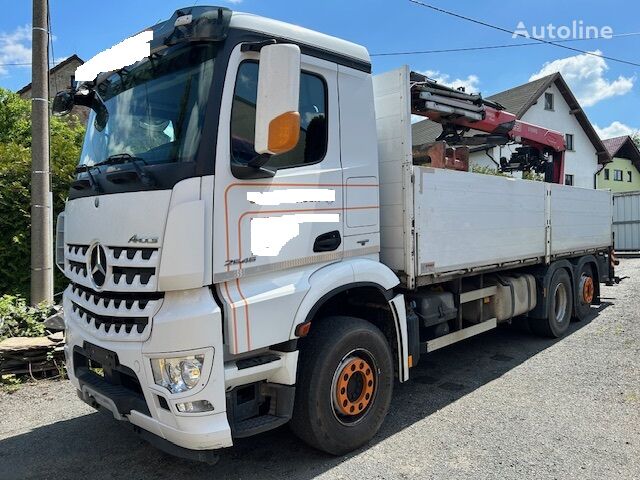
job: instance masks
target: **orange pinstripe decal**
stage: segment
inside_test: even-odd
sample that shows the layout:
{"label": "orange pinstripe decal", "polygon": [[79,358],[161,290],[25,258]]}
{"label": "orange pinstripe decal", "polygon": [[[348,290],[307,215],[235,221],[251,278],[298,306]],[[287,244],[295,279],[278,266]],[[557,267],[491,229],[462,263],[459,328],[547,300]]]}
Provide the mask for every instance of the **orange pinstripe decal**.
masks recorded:
{"label": "orange pinstripe decal", "polygon": [[[224,195],[225,229],[226,241],[226,255],[228,260],[230,257],[230,248],[228,206],[228,194],[231,188],[241,186],[246,187],[263,186],[272,187],[272,186],[281,187],[378,187],[378,184],[349,184],[351,185],[336,183],[284,183],[262,182],[243,183],[238,182],[229,184],[225,189]],[[242,257],[241,236],[241,224],[242,220],[246,215],[255,214],[285,213],[298,212],[321,211],[336,211],[379,208],[378,206],[365,206],[363,207],[343,207],[316,209],[281,210],[263,211],[248,211],[241,214],[238,220],[238,248],[239,254],[238,258]],[[251,350],[251,343],[249,313],[249,303],[241,289],[239,279],[236,279],[236,287],[241,298],[243,300],[245,312],[245,323],[247,335],[247,350]],[[232,311],[234,335],[234,347],[236,352],[238,352],[238,341],[237,326],[236,307],[229,293],[228,286],[228,282],[224,282],[225,288],[230,304]],[[238,264],[238,270],[242,270],[242,265]],[[226,270],[230,271],[230,265],[226,265]]]}
{"label": "orange pinstripe decal", "polygon": [[[269,187],[273,186],[280,187],[356,187],[378,187],[380,184],[352,184],[350,185],[338,183],[284,183],[262,182],[246,183],[237,182],[229,184],[225,189],[224,194],[225,227],[226,239],[226,253],[227,261],[230,257],[230,244],[229,233],[228,210],[228,194],[231,188],[243,186],[241,187],[265,186]],[[230,268],[228,264],[226,268],[228,272]]]}
{"label": "orange pinstripe decal", "polygon": [[[370,209],[376,209],[380,207],[376,206],[362,206],[360,207],[343,207],[323,208],[291,209],[274,210],[250,211],[245,212],[239,216],[237,229],[238,233],[238,258],[242,258],[241,227],[242,220],[248,215],[269,214],[287,213],[308,212],[335,211]],[[238,264],[238,270],[242,270],[242,264]]]}

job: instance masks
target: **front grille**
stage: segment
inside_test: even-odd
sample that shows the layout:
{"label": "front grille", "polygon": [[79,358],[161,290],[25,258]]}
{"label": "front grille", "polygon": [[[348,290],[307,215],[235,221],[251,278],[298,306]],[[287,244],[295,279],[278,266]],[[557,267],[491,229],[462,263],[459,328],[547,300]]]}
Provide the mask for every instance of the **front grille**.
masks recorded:
{"label": "front grille", "polygon": [[[106,256],[106,277],[103,284],[99,286],[101,290],[115,292],[153,292],[157,290],[157,272],[159,265],[159,249],[146,247],[135,248],[129,247],[103,246]],[[89,262],[91,251],[91,245],[75,244],[66,244],[65,249],[65,275],[74,283],[92,289],[96,288],[91,275]]]}
{"label": "front grille", "polygon": [[68,260],[70,261],[68,261],[69,268],[71,272],[77,275],[81,275],[85,277],[87,276],[86,268],[87,268],[86,264],[81,262]]}
{"label": "front grille", "polygon": [[163,294],[136,293],[134,298],[131,294],[123,294],[115,292],[98,292],[80,285],[72,283],[65,292],[65,302],[64,309],[68,319],[87,331],[95,337],[113,340],[132,341],[144,341],[150,337],[152,319],[161,306]]}

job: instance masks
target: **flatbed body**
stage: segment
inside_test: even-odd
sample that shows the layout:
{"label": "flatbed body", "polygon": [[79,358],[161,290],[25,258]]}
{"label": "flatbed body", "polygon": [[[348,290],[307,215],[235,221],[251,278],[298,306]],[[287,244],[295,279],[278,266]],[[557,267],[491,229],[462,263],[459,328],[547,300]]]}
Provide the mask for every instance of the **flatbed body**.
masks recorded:
{"label": "flatbed body", "polygon": [[559,257],[586,254],[608,249],[612,243],[612,197],[610,191],[581,188],[495,175],[482,174],[414,165],[412,153],[410,91],[409,68],[405,66],[373,78],[379,141],[381,236],[381,261],[395,271],[407,287],[413,288],[479,272],[487,272],[528,265],[549,263]]}

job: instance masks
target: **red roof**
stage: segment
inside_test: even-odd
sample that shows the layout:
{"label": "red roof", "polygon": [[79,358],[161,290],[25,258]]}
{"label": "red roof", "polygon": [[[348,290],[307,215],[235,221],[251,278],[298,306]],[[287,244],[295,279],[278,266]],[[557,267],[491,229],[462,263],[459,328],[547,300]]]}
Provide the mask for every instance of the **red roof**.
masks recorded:
{"label": "red roof", "polygon": [[628,135],[621,136],[608,139],[602,141],[610,155],[613,157],[625,158],[631,160],[634,165],[640,170],[640,151],[632,138]]}
{"label": "red roof", "polygon": [[603,140],[603,143],[611,156],[613,157],[624,143],[629,139],[628,135],[621,136]]}

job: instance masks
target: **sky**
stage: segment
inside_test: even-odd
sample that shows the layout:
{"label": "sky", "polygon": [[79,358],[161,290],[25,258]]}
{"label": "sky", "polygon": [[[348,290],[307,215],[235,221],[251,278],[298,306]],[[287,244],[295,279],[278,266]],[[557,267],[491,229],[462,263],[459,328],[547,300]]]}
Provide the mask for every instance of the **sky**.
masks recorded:
{"label": "sky", "polygon": [[[478,91],[487,96],[557,71],[562,73],[602,138],[627,134],[640,130],[640,67],[545,44],[469,51],[372,57],[374,73],[381,73],[405,64],[443,83]],[[450,16],[404,0],[323,0],[319,1],[281,0],[217,0],[219,5],[292,23],[364,45],[371,54],[450,49],[529,43],[533,40],[513,38],[511,34]],[[543,27],[552,24],[556,29],[554,39],[545,28],[546,40],[555,41],[573,25],[596,28],[600,38],[567,42],[563,45],[640,65],[640,2],[625,0],[538,0],[534,2],[496,0],[447,2],[443,0],[422,0],[432,5],[512,31],[540,34]],[[147,27],[171,16],[175,9],[190,5],[193,0],[114,0],[95,2],[84,0],[50,0],[53,47],[56,60],[61,60],[75,53],[85,60]],[[5,3],[0,21],[0,87],[16,90],[30,82],[30,65],[7,65],[31,62],[31,1],[0,0]],[[195,2],[199,5],[213,3],[205,0]]]}

